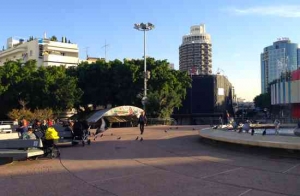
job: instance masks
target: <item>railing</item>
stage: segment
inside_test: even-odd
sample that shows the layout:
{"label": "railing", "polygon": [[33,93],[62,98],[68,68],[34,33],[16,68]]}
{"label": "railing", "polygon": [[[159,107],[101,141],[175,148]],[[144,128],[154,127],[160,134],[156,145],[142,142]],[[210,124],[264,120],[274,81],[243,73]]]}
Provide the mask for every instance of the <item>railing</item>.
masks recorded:
{"label": "railing", "polygon": [[13,125],[13,121],[0,121],[0,125]]}
{"label": "railing", "polygon": [[176,121],[172,118],[148,118],[147,121],[147,125],[175,125],[176,123]]}

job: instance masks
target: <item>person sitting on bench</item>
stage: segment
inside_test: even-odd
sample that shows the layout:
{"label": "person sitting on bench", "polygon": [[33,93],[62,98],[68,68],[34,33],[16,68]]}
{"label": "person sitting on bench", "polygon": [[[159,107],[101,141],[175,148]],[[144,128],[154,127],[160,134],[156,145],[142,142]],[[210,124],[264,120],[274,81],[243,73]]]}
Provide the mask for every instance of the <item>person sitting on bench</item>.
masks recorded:
{"label": "person sitting on bench", "polygon": [[24,133],[23,132],[22,139],[27,140],[35,140],[36,139],[36,135],[33,133],[33,129],[30,125],[28,128],[28,131]]}

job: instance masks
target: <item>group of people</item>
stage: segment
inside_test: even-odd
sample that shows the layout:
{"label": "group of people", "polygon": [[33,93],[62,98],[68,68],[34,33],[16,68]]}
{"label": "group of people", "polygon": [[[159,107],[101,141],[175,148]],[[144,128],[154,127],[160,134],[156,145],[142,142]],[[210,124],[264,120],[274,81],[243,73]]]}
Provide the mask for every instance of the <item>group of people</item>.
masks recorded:
{"label": "group of people", "polygon": [[[16,122],[18,122],[18,125],[16,129],[16,130],[19,134],[20,139],[43,139],[41,138],[50,139],[59,139],[59,137],[57,132],[52,126],[54,125],[53,120],[50,119],[41,121],[37,119],[34,120],[32,124],[29,124],[29,123],[24,117],[19,123],[17,119],[16,119],[14,123],[15,124],[17,124]],[[51,126],[51,129],[48,128],[50,128]]]}

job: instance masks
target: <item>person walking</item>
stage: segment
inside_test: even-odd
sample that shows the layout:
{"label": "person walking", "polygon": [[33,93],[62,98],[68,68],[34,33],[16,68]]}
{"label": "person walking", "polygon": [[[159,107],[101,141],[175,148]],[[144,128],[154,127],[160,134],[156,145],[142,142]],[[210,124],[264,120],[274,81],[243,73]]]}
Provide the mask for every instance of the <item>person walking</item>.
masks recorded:
{"label": "person walking", "polygon": [[[147,121],[147,120],[146,116],[144,112],[141,112],[141,114],[138,120],[138,122],[140,126],[140,132],[141,136],[140,141],[143,141],[143,137],[142,136],[144,132],[144,126],[146,125]],[[137,136],[136,140],[140,139],[139,138],[139,136]]]}
{"label": "person walking", "polygon": [[275,134],[278,135],[279,133],[279,131],[278,131],[280,127],[280,121],[277,119],[276,118],[274,122],[275,130]]}

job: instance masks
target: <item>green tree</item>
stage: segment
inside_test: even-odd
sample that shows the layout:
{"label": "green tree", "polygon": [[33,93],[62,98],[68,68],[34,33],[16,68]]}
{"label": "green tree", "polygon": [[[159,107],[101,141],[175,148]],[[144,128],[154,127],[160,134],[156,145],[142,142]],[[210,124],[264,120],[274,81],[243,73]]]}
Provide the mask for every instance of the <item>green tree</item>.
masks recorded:
{"label": "green tree", "polygon": [[50,41],[57,41],[57,37],[53,35],[50,39]]}
{"label": "green tree", "polygon": [[79,87],[78,89],[78,82],[77,77],[67,75],[66,68],[62,66],[60,67],[37,67],[36,61],[29,61],[23,64],[18,61],[10,61],[5,63],[3,67],[0,67],[0,105],[1,109],[0,114],[1,118],[11,110],[21,108],[20,101],[26,103],[26,108],[33,110],[37,108],[43,109],[50,108],[56,111],[59,110],[69,109],[79,104],[81,97],[83,93]]}
{"label": "green tree", "polygon": [[175,70],[169,69],[169,64],[166,60],[160,61],[156,61],[153,59],[148,59],[149,64],[147,64],[151,73],[151,78],[148,83],[149,89],[148,95],[149,101],[146,108],[147,113],[151,115],[151,116],[164,118],[168,117],[172,114],[175,107],[180,107],[182,102],[186,95],[186,90],[191,84],[191,80],[187,73]]}
{"label": "green tree", "polygon": [[271,103],[271,97],[270,93],[263,93],[265,94],[261,94],[255,97],[253,101],[254,101],[255,107],[258,107],[262,109],[266,108],[270,109]]}

